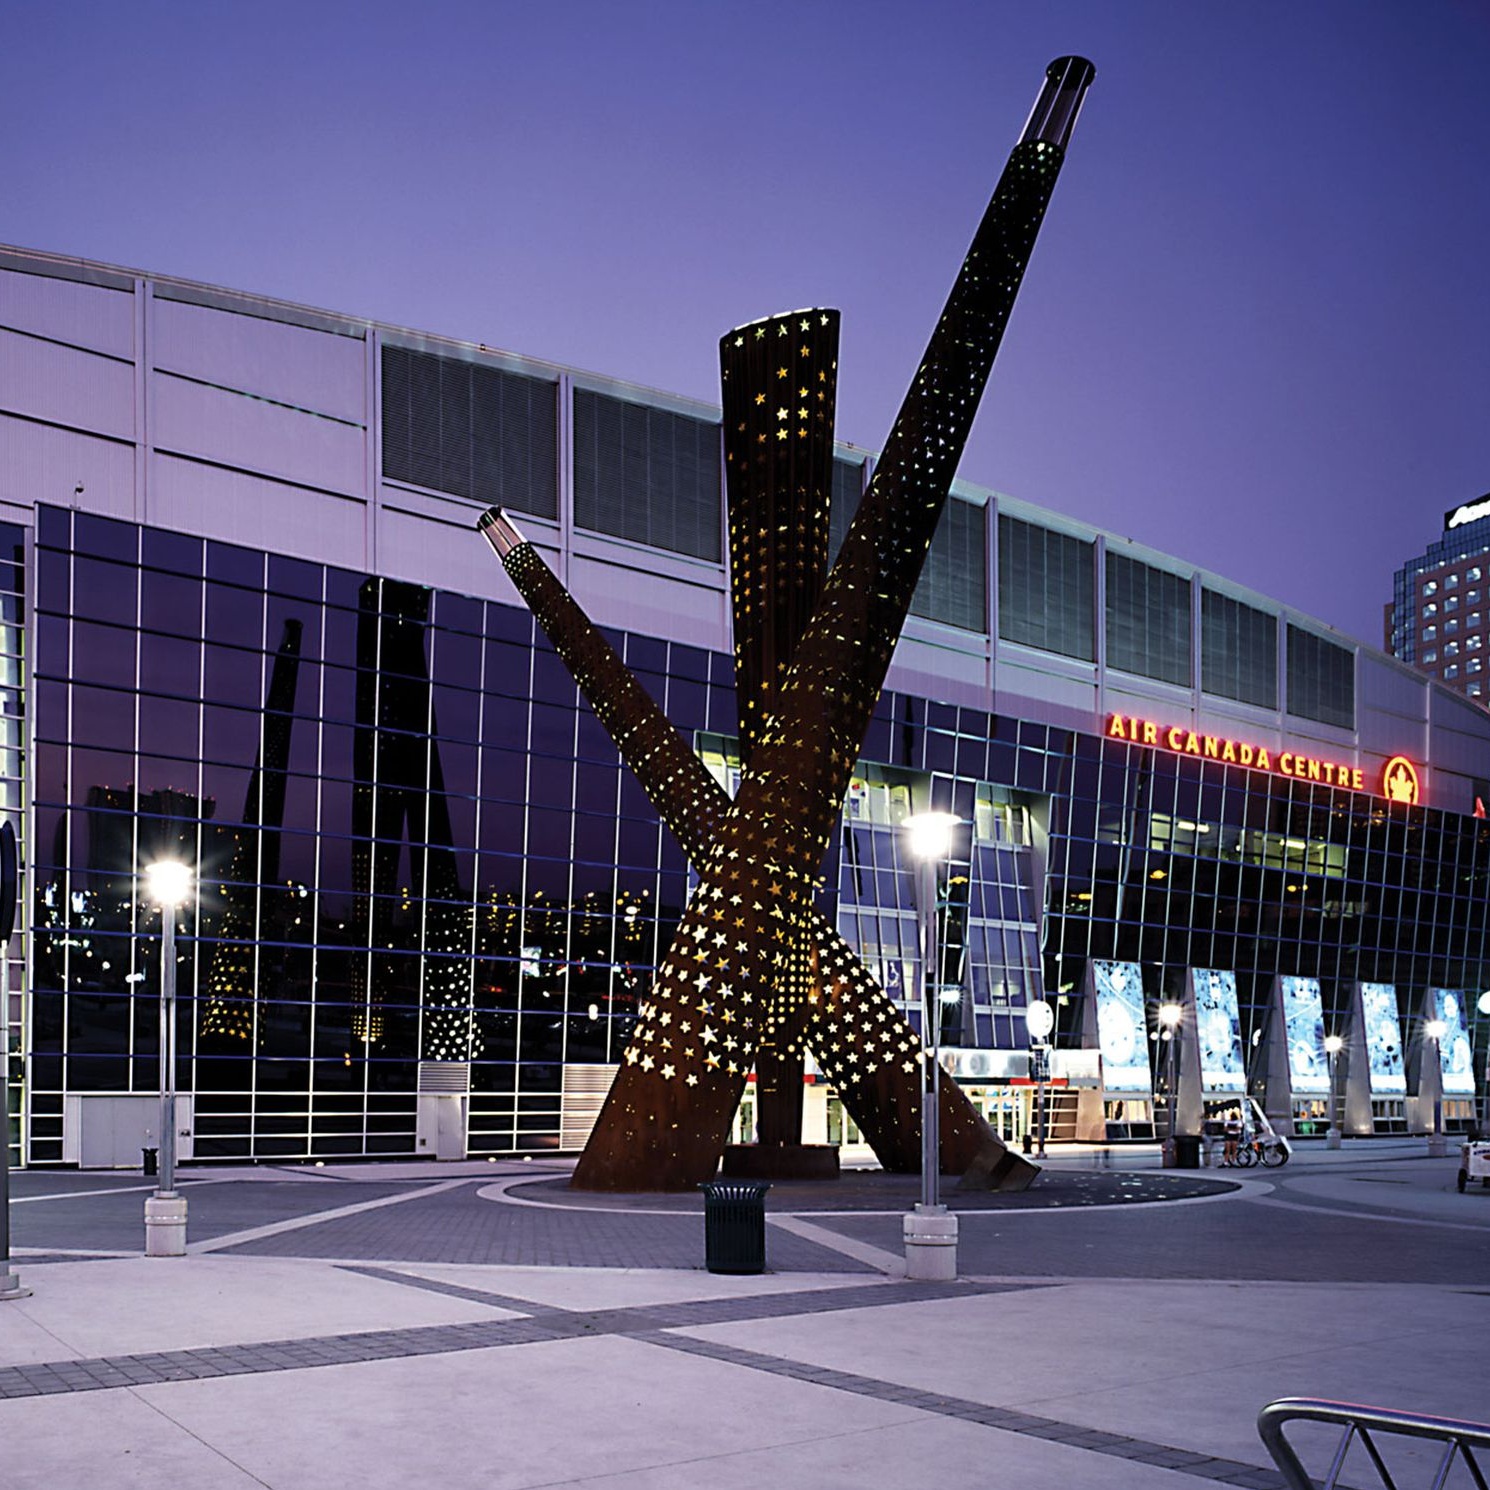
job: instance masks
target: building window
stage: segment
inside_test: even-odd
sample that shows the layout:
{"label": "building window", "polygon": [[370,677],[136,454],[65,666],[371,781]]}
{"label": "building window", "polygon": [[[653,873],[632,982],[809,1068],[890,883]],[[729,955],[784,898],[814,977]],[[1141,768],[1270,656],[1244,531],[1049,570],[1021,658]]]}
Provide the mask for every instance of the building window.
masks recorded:
{"label": "building window", "polygon": [[1446,622],[1443,629],[1446,636],[1451,636],[1457,634],[1459,627],[1459,623],[1456,617]]}
{"label": "building window", "polygon": [[1444,669],[1443,676],[1445,680],[1451,680],[1455,678],[1459,675],[1459,669],[1457,664],[1448,666]]}
{"label": "building window", "polygon": [[1459,597],[1450,595],[1444,600],[1444,608],[1445,612],[1451,612],[1458,609],[1459,601]]}
{"label": "building window", "polygon": [[1480,697],[1482,692],[1482,685],[1476,681],[1467,685],[1467,693],[1473,697]]}
{"label": "building window", "polygon": [[1426,581],[1422,587],[1422,593],[1424,597],[1430,597],[1437,593],[1438,585],[1436,581]]}
{"label": "building window", "polygon": [[948,499],[934,535],[910,609],[912,614],[974,632],[983,632],[987,626],[987,507],[953,498]]}
{"label": "building window", "polygon": [[1445,588],[1449,590],[1457,588],[1459,584],[1459,576],[1455,573],[1451,573],[1445,576],[1444,583]]}
{"label": "building window", "polygon": [[1437,615],[1438,611],[1438,606],[1436,602],[1430,602],[1422,607],[1422,615],[1425,617],[1432,617]]}
{"label": "building window", "polygon": [[1206,693],[1270,709],[1277,709],[1277,617],[1206,588],[1202,592],[1202,688]]}
{"label": "building window", "polygon": [[1482,570],[1478,565],[1469,569],[1466,576],[1467,580],[1472,583],[1479,581],[1482,577]]}
{"label": "building window", "polygon": [[1293,715],[1349,729],[1355,725],[1354,688],[1354,651],[1290,624],[1287,631],[1287,710]]}
{"label": "building window", "polygon": [[1481,672],[1483,667],[1483,659],[1478,657],[1468,658],[1466,665],[1466,673],[1475,674]]}
{"label": "building window", "polygon": [[574,501],[576,526],[696,558],[717,561],[721,558],[721,460],[719,424],[582,389],[574,390]]}
{"label": "building window", "polygon": [[1437,630],[1436,625],[1429,625],[1423,628],[1421,639],[1426,642],[1435,640],[1437,635]]}
{"label": "building window", "polygon": [[1435,663],[1438,659],[1438,653],[1436,649],[1431,649],[1423,653],[1422,661],[1425,663]]}
{"label": "building window", "polygon": [[[969,631],[984,632],[988,624],[987,507],[952,496],[947,502],[938,523],[910,608],[911,614]],[[846,531],[857,511],[863,490],[864,462],[853,463],[835,457],[833,467],[829,546],[830,564],[836,561]]]}
{"label": "building window", "polygon": [[1001,514],[999,521],[999,557],[998,634],[1001,639],[1088,661],[1094,660],[1094,544]]}
{"label": "building window", "polygon": [[1456,657],[1459,653],[1459,643],[1456,641],[1450,641],[1445,646],[1443,650],[1445,658],[1451,658]]}
{"label": "building window", "polygon": [[1483,637],[1480,635],[1471,635],[1466,640],[1466,648],[1471,651],[1476,651],[1480,650],[1483,644]]}
{"label": "building window", "polygon": [[386,345],[382,348],[383,474],[387,478],[551,518],[557,515],[556,384],[483,364]]}
{"label": "building window", "polygon": [[1186,578],[1113,552],[1107,553],[1105,615],[1108,667],[1187,687],[1191,684],[1191,582]]}
{"label": "building window", "polygon": [[1472,612],[1466,619],[1465,625],[1470,628],[1475,628],[1480,626],[1481,622],[1481,612]]}

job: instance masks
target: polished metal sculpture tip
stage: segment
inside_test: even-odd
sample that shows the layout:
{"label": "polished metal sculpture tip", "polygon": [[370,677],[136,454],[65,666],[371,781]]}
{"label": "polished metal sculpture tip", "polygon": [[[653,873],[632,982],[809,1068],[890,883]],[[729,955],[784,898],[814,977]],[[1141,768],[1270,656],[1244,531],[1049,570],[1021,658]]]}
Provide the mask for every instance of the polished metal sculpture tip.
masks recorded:
{"label": "polished metal sculpture tip", "polygon": [[1034,141],[1055,145],[1064,150],[1070,138],[1086,92],[1095,77],[1095,66],[1087,59],[1076,56],[1066,56],[1054,60],[1047,68],[1046,78],[1020,139],[1021,144]]}
{"label": "polished metal sculpture tip", "polygon": [[478,520],[477,527],[487,538],[500,558],[504,558],[527,541],[507,516],[501,507],[494,505],[486,510]]}

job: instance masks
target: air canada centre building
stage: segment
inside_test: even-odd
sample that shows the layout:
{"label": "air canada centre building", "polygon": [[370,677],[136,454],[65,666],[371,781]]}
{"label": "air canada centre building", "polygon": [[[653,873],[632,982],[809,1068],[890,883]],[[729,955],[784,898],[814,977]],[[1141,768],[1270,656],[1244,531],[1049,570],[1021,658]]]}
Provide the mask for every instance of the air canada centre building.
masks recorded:
{"label": "air canada centre building", "polygon": [[[156,1122],[160,913],[142,900],[141,866],[167,854],[199,872],[178,939],[180,1157],[211,1161],[572,1152],[583,1145],[690,890],[689,869],[473,524],[489,503],[507,509],[727,790],[739,776],[718,409],[526,357],[160,276],[14,249],[0,251],[0,790],[23,847],[21,912],[8,963],[12,1152],[25,1164],[136,1164]],[[1280,1127],[1306,1132],[1335,1114],[1348,1134],[1470,1127],[1483,1092],[1490,832],[1490,715],[1406,665],[1210,572],[1016,499],[959,482],[933,547],[825,867],[824,906],[873,973],[919,1023],[914,881],[897,826],[916,807],[950,807],[967,825],[949,881],[940,1000],[945,1061],[1006,1139],[1032,1125],[1031,1003],[1049,1001],[1056,1138],[1148,1136],[1173,1081],[1184,1123],[1250,1094]],[[839,443],[833,467],[834,547],[874,467],[872,453]],[[808,1075],[807,1141],[858,1142],[832,1088]],[[1173,1043],[1159,1028],[1164,1004],[1184,1011]],[[736,1126],[753,1131],[748,1091]]]}

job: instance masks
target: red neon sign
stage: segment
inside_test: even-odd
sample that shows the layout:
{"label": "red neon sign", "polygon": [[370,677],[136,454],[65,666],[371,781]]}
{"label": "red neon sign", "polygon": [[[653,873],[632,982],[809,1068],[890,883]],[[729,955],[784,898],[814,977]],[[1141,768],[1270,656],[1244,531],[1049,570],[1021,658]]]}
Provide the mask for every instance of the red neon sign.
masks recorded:
{"label": "red neon sign", "polygon": [[[1359,791],[1366,790],[1365,769],[1290,750],[1275,752],[1266,747],[1176,725],[1166,725],[1138,717],[1115,713],[1108,716],[1105,732],[1106,738],[1165,749],[1173,753],[1265,771],[1293,779]],[[1404,757],[1398,756],[1389,761],[1381,776],[1380,793],[1391,801],[1415,804],[1419,799],[1420,788],[1418,770]]]}

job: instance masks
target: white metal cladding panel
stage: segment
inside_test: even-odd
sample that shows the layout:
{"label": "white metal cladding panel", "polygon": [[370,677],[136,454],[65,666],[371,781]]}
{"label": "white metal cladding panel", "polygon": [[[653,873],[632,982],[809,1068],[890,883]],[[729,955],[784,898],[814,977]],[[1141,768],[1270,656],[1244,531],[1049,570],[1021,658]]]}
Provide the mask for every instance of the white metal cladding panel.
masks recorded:
{"label": "white metal cladding panel", "polygon": [[[522,603],[490,545],[475,529],[474,508],[469,522],[440,521],[388,504],[386,499],[378,514],[378,572],[391,577],[472,596],[496,598],[510,605]],[[551,567],[557,562],[546,554]]]}
{"label": "white metal cladding panel", "polygon": [[360,339],[227,311],[156,298],[152,304],[152,360],[156,366],[219,385],[235,388],[301,408],[359,423],[366,423],[364,376],[365,343]]}
{"label": "white metal cladding panel", "polygon": [[1425,719],[1410,720],[1400,715],[1362,706],[1358,703],[1359,758],[1362,765],[1369,766],[1378,758],[1384,759],[1400,753],[1415,761],[1421,761],[1425,756],[1429,733]]}
{"label": "white metal cladding panel", "polygon": [[1426,720],[1428,684],[1426,678],[1412,673],[1404,668],[1361,649],[1358,654],[1358,706],[1379,714],[1392,714],[1420,723]]}
{"label": "white metal cladding panel", "polygon": [[[886,681],[886,687],[899,691],[915,693],[944,702],[984,709],[989,707],[990,679],[987,652],[967,652],[905,633],[897,643]],[[966,640],[986,647],[986,639],[981,635],[969,633]],[[906,629],[908,633],[916,627],[913,620]]]}
{"label": "white metal cladding panel", "polygon": [[[1000,646],[996,661],[994,707],[996,711],[1020,717],[1067,724],[1078,716],[1084,721],[1075,727],[1087,730],[1101,729],[1097,718],[1098,696],[1094,669],[1087,665],[1088,677],[1068,676],[1040,666],[1033,656],[1015,655],[1015,649],[1007,644]],[[1059,719],[1050,707],[1057,706]]]}
{"label": "white metal cladding panel", "polygon": [[124,291],[5,269],[0,271],[0,324],[124,358],[133,357],[134,331],[134,296]]}
{"label": "white metal cladding panel", "polygon": [[339,497],[281,484],[265,478],[157,454],[153,458],[149,479],[149,502],[146,522],[244,545],[355,569],[366,569],[365,504],[358,499]]}
{"label": "white metal cladding panel", "polygon": [[574,555],[570,556],[570,589],[594,623],[714,650],[729,650],[728,596],[712,585],[696,585]]}
{"label": "white metal cladding panel", "polygon": [[[133,446],[11,418],[0,415],[0,497],[29,507],[40,501],[65,506],[77,504],[89,510],[127,518],[134,518],[135,471]],[[82,483],[86,494],[75,499],[75,488]]]}
{"label": "white metal cladding panel", "polygon": [[365,485],[365,430],[260,399],[157,373],[153,379],[151,443],[159,449],[189,454],[329,490],[361,495]]}
{"label": "white metal cladding panel", "polygon": [[1490,778],[1490,715],[1474,704],[1442,688],[1434,688],[1431,693],[1432,725],[1429,738],[1431,765],[1482,778]]}
{"label": "white metal cladding panel", "polygon": [[127,439],[134,438],[133,365],[0,329],[0,409]]}

